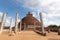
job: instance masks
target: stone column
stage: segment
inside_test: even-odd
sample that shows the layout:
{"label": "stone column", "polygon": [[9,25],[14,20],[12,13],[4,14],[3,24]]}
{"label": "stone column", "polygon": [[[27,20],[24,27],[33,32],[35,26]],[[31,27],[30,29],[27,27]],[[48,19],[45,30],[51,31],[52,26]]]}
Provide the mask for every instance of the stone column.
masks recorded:
{"label": "stone column", "polygon": [[3,13],[2,19],[1,22],[1,33],[3,31],[3,27],[6,19],[6,14]]}
{"label": "stone column", "polygon": [[45,35],[45,33],[43,25],[42,13],[40,13],[40,18],[42,30],[42,34]]}
{"label": "stone column", "polygon": [[50,28],[48,26],[48,33],[50,33]]}
{"label": "stone column", "polygon": [[10,22],[9,32],[10,36],[12,33],[12,25],[11,27],[12,23],[12,19],[11,17]]}
{"label": "stone column", "polygon": [[18,28],[18,13],[16,13],[15,25],[15,34],[17,32]]}

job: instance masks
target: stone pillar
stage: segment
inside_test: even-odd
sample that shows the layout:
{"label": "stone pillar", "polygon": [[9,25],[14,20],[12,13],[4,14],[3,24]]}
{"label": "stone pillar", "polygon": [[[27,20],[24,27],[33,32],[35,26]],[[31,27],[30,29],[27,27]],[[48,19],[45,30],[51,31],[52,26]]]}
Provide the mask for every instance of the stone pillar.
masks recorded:
{"label": "stone pillar", "polygon": [[50,28],[48,26],[48,33],[50,33]]}
{"label": "stone pillar", "polygon": [[46,34],[44,30],[43,24],[42,13],[40,13],[40,18],[42,30],[42,34],[45,35],[46,35]]}
{"label": "stone pillar", "polygon": [[6,19],[6,14],[3,13],[2,19],[1,22],[1,33],[3,31],[3,27]]}
{"label": "stone pillar", "polygon": [[12,34],[12,19],[11,17],[10,22],[9,33],[11,36]]}
{"label": "stone pillar", "polygon": [[21,30],[22,24],[22,20],[21,18],[20,25],[20,32]]}
{"label": "stone pillar", "polygon": [[16,13],[15,25],[15,34],[17,32],[18,28],[18,13]]}

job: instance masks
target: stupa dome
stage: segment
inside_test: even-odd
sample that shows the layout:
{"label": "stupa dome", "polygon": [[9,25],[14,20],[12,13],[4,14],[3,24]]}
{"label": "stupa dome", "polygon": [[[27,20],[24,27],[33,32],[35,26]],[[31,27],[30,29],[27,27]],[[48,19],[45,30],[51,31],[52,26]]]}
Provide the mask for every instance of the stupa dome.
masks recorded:
{"label": "stupa dome", "polygon": [[[41,24],[39,20],[37,20],[34,16],[33,18],[33,13],[32,15],[29,11],[27,15],[25,16],[27,17],[22,18],[22,26],[24,26],[24,22],[26,26],[30,25],[33,25],[34,27],[34,24],[38,26],[41,26]],[[20,26],[20,21],[19,24]],[[30,26],[30,27],[31,27],[32,26]]]}

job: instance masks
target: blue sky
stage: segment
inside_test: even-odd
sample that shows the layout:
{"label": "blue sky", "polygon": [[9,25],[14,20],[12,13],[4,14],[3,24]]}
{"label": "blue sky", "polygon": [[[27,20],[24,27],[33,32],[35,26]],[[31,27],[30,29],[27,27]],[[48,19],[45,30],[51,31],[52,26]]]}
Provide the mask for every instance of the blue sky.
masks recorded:
{"label": "blue sky", "polygon": [[32,10],[29,10],[31,9],[25,8],[21,5],[23,4],[18,4],[21,6],[17,6],[17,4],[13,1],[15,0],[0,0],[0,10],[1,12],[5,12],[9,14],[6,15],[14,17],[16,13],[17,12],[18,12],[20,17],[22,16],[23,18],[24,14],[25,16],[27,12]]}
{"label": "blue sky", "polygon": [[[34,11],[35,13],[36,11],[26,7],[24,7],[22,3],[17,3],[16,5],[16,0],[0,0],[0,14],[5,13],[7,14],[7,18],[6,18],[8,22],[8,18],[10,20],[11,17],[14,21],[15,17],[17,11],[19,15],[19,19],[25,17],[26,15],[29,11],[32,12]],[[6,25],[10,23],[9,22],[7,23],[6,24]],[[1,20],[1,16],[0,18]]]}
{"label": "blue sky", "polygon": [[39,13],[42,12],[43,16],[44,27],[45,26],[47,26],[51,24],[55,25],[53,24],[60,25],[60,0],[0,0],[0,20],[1,22],[1,18],[3,13],[7,13],[6,23],[4,24],[9,25],[10,23],[10,18],[14,19],[13,20],[12,25],[16,24],[14,23],[15,21],[15,16],[17,11],[19,15],[19,20],[17,21],[19,21],[21,17],[22,19],[25,15],[26,17],[26,14],[30,11],[33,15],[33,16],[39,20]]}

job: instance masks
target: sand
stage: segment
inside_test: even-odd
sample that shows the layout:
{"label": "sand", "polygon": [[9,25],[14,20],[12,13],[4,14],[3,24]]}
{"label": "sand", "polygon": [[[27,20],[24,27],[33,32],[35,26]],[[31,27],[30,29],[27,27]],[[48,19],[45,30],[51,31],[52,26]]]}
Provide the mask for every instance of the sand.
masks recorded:
{"label": "sand", "polygon": [[[14,35],[10,36],[9,35],[8,31],[3,31],[0,35],[0,40],[60,40],[60,36],[55,32],[52,32],[48,33],[47,31],[47,36],[43,36],[38,34],[33,31],[24,31],[18,32],[13,36]],[[12,34],[13,34],[13,33],[12,32]]]}

